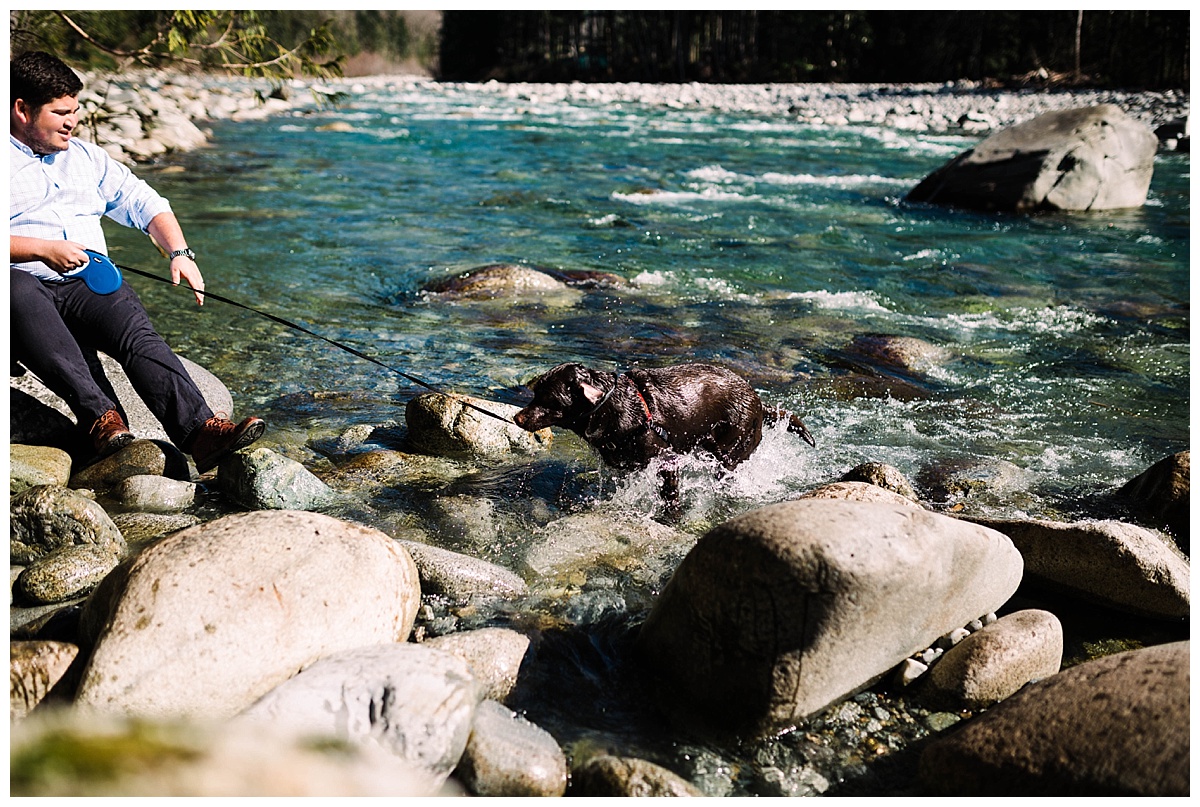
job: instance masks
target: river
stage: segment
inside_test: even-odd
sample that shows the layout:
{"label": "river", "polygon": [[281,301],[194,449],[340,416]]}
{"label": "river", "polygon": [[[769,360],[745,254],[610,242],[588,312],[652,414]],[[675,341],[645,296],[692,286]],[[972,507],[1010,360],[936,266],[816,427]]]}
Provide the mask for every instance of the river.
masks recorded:
{"label": "river", "polygon": [[[918,482],[949,463],[983,464],[1001,481],[967,497],[931,503],[988,515],[1072,519],[1097,515],[1095,501],[1189,441],[1190,156],[1160,153],[1146,207],[1130,211],[1029,216],[991,215],[907,205],[901,199],[925,175],[978,140],[978,136],[919,134],[870,126],[821,127],[757,114],[638,105],[551,102],[378,84],[325,111],[253,122],[213,124],[210,147],[139,172],[172,201],[213,291],[285,317],[449,391],[518,403],[523,381],[562,361],[578,361],[605,371],[688,361],[724,362],[749,378],[765,400],[799,412],[817,441],[815,450],[789,434],[769,432],[756,456],[719,484],[698,467],[687,479],[685,528],[697,534],[733,513],[788,499],[867,461],[886,462]],[[198,310],[186,293],[128,276],[175,350],[214,371],[232,391],[239,415],[261,413],[271,424],[261,444],[323,470],[320,444],[353,426],[403,420],[404,402],[422,391],[393,373],[246,311],[212,301]],[[787,739],[756,749],[698,749],[653,735],[631,708],[608,702],[619,719],[600,718],[628,623],[637,621],[656,589],[614,577],[547,606],[543,599],[488,618],[522,624],[553,615],[584,633],[547,644],[546,657],[571,670],[545,680],[593,704],[594,719],[529,708],[567,746],[617,737],[689,772],[713,794],[816,792],[865,775],[860,736],[822,757]],[[497,482],[474,487],[512,510],[488,559],[515,566],[514,548],[534,526],[515,501],[557,490],[554,508],[644,514],[657,507],[649,479],[612,477],[571,435],[561,433],[546,458],[491,469]],[[450,301],[421,293],[423,283],[499,261],[614,273],[628,284],[555,297],[483,302]],[[900,372],[864,359],[854,340],[868,334],[916,337],[946,352],[921,373]],[[141,268],[162,267],[144,237],[112,227],[108,237],[114,261]],[[413,500],[394,493],[362,502],[384,530],[422,518]],[[838,735],[837,715],[809,733]],[[853,703],[870,722],[871,694]],[[608,682],[590,694],[580,681]]]}

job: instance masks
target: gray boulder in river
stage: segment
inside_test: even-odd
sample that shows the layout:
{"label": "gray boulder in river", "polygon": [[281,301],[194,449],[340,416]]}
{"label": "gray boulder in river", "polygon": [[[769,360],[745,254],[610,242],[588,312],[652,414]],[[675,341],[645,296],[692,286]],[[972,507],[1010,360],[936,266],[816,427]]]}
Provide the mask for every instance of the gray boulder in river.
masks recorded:
{"label": "gray boulder in river", "polygon": [[1186,553],[1190,553],[1190,450],[1184,450],[1161,460],[1117,490],[1117,496],[1126,499],[1133,511],[1153,524],[1169,530],[1179,547]]}
{"label": "gray boulder in river", "polygon": [[1177,642],[1101,657],[1035,683],[926,748],[920,760],[920,779],[937,796],[1188,796],[1190,791],[1190,642]]}
{"label": "gray boulder in river", "polygon": [[461,458],[483,457],[488,458],[503,458],[514,453],[531,454],[546,449],[554,439],[549,428],[530,433],[511,423],[512,416],[521,409],[517,406],[450,393],[429,392],[411,399],[406,405],[406,418],[411,446],[414,450],[434,456]]}
{"label": "gray boulder in river", "polygon": [[1024,560],[1026,581],[1126,612],[1148,617],[1175,620],[1188,618],[1190,614],[1190,564],[1162,535],[1135,525],[1114,521],[1084,521],[1069,523],[1047,521],[973,518],[972,521],[1005,534],[1019,550]]}
{"label": "gray boulder in river", "polygon": [[1022,573],[1022,557],[1004,534],[923,510],[911,505],[814,499],[786,502],[757,509],[719,525],[701,538],[671,578],[638,635],[637,650],[657,679],[664,709],[680,721],[728,731],[765,736],[785,729],[872,683],[916,651],[929,646],[937,638],[1004,604],[1018,587]]}
{"label": "gray boulder in river", "polygon": [[387,642],[357,647],[323,658],[269,692],[243,712],[240,719],[254,721],[297,736],[381,747],[441,784],[458,763],[469,738],[476,709],[483,698],[484,688],[472,675],[466,661],[448,652],[408,642]]}
{"label": "gray boulder in river", "polygon": [[383,532],[318,514],[295,511],[261,511],[227,516],[168,536],[122,564],[97,587],[81,615],[81,633],[94,648],[83,671],[76,702],[101,711],[150,716],[194,716],[214,719],[233,715],[306,666],[326,656],[363,645],[404,641],[412,630],[421,594],[415,565],[405,550]]}
{"label": "gray boulder in river", "polygon": [[1028,212],[1042,210],[1082,211],[1140,207],[1146,202],[1158,142],[1153,132],[1112,104],[1050,112],[992,135],[929,175],[909,193],[906,200],[989,211]]}

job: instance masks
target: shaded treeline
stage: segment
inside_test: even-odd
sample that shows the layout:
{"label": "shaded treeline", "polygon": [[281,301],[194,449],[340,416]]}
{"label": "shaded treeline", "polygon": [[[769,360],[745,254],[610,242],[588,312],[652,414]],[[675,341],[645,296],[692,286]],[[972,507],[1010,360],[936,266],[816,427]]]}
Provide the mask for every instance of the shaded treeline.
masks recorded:
{"label": "shaded treeline", "polygon": [[961,79],[1011,79],[1041,72],[1041,80],[1066,80],[1125,87],[1187,87],[1189,83],[1189,11],[677,11],[448,11],[443,14],[439,77],[447,80],[713,82],[919,82]]}

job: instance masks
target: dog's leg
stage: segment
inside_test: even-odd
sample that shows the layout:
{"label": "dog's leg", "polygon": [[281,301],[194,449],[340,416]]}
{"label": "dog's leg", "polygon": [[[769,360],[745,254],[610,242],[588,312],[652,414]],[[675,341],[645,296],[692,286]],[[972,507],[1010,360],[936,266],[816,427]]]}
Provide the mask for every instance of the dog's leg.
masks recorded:
{"label": "dog's leg", "polygon": [[678,465],[677,460],[673,457],[666,461],[658,473],[660,480],[660,493],[664,503],[664,516],[669,523],[678,523],[682,517],[682,506],[679,488],[679,480]]}
{"label": "dog's leg", "polygon": [[787,431],[797,434],[811,446],[816,447],[815,440],[801,419],[796,415],[785,409],[778,407],[767,407],[764,411],[764,420],[771,425],[781,420],[787,420]]}

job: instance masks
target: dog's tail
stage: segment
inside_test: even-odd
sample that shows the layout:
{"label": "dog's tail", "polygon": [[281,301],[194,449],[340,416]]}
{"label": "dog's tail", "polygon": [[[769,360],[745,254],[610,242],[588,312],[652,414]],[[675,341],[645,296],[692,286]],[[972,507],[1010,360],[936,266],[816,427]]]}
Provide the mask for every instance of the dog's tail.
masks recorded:
{"label": "dog's tail", "polygon": [[812,447],[816,447],[815,440],[801,419],[796,415],[787,410],[777,407],[766,407],[764,413],[764,420],[770,425],[782,420],[787,421],[787,430],[798,435]]}

